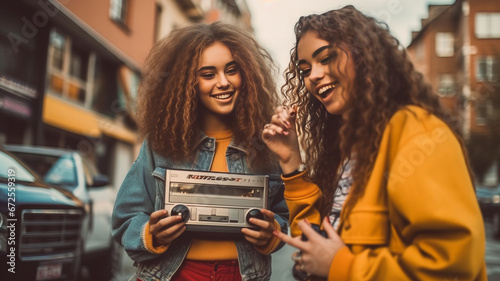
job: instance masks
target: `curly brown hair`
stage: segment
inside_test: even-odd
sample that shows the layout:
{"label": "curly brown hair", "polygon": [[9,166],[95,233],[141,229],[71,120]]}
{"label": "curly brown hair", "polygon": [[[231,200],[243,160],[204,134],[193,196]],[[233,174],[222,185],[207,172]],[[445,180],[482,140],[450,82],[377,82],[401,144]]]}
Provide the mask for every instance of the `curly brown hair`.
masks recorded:
{"label": "curly brown hair", "polygon": [[242,88],[234,110],[232,121],[232,130],[235,141],[249,152],[248,163],[256,171],[263,171],[276,162],[260,139],[261,130],[271,117],[278,102],[277,90],[274,80],[276,68],[270,55],[259,45],[251,34],[235,26],[217,22],[209,25],[199,24],[174,30],[165,38],[155,44],[146,60],[142,80],[139,87],[138,100],[138,123],[141,137],[146,139],[152,146],[153,150],[176,161],[184,161],[193,157],[201,131],[199,111],[201,107],[198,97],[197,76],[198,65],[202,52],[215,42],[221,42],[229,48],[239,68],[242,79]]}
{"label": "curly brown hair", "polygon": [[[355,153],[355,164],[352,170],[353,183],[351,187],[350,197],[345,207],[347,211],[341,215],[345,218],[356,201],[362,194],[375,162],[383,132],[389,120],[396,111],[408,105],[416,105],[425,109],[448,124],[463,145],[463,141],[459,134],[459,125],[441,106],[438,98],[424,78],[414,67],[406,52],[397,39],[390,35],[387,25],[363,14],[350,5],[337,10],[332,10],[320,15],[314,14],[300,18],[295,26],[296,44],[291,51],[291,61],[285,73],[286,82],[281,89],[286,98],[285,105],[298,107],[297,115],[298,132],[302,134],[302,143],[307,156],[306,163],[311,168],[310,179],[321,188],[324,197],[322,214],[327,215],[331,209],[336,188],[346,161]],[[297,45],[303,35],[309,31],[313,31],[322,39],[341,49],[353,61],[356,75],[342,115],[330,115],[322,104],[307,91],[297,65]]]}

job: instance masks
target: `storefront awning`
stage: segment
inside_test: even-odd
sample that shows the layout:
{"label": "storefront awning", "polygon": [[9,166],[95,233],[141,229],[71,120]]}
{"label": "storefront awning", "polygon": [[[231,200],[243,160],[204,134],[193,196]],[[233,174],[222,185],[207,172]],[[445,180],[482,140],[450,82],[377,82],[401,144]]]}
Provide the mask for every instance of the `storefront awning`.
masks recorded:
{"label": "storefront awning", "polygon": [[44,98],[42,119],[45,123],[54,127],[81,135],[97,138],[104,134],[117,139],[133,144],[137,143],[137,137],[136,133],[127,128],[122,124],[117,121],[104,116],[101,116],[90,110],[69,102],[63,99],[47,93]]}

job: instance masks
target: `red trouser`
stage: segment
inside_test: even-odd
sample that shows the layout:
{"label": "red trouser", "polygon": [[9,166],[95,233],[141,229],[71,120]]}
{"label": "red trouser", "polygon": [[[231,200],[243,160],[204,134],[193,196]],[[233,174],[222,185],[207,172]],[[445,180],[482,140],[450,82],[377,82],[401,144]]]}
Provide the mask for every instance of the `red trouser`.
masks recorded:
{"label": "red trouser", "polygon": [[[241,276],[239,270],[238,261],[199,261],[185,260],[179,269],[173,277],[171,281],[241,281]],[[137,281],[141,281],[139,278]]]}

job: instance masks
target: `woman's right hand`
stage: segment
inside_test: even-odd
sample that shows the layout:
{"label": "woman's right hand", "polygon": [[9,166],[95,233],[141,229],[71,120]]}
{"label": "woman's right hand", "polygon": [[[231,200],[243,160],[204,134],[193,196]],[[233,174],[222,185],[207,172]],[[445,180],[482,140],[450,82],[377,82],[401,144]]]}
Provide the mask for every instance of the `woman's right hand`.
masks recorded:
{"label": "woman's right hand", "polygon": [[296,108],[286,108],[279,106],[276,110],[275,114],[272,117],[270,124],[266,124],[262,132],[262,138],[267,146],[279,159],[282,170],[285,175],[296,170],[302,163],[297,133],[296,132],[295,124]]}
{"label": "woman's right hand", "polygon": [[186,229],[185,222],[182,221],[182,216],[178,215],[172,216],[167,216],[169,211],[165,210],[159,210],[154,212],[150,215],[149,222],[149,230],[153,237],[153,242],[155,247],[162,245],[167,245],[182,234]]}

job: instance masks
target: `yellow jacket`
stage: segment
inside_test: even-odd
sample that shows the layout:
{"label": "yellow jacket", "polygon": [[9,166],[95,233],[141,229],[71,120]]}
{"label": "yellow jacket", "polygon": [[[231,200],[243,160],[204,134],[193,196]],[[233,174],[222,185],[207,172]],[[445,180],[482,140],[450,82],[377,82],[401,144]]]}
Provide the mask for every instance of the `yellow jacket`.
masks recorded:
{"label": "yellow jacket", "polygon": [[[354,206],[349,217],[341,221],[337,231],[346,245],[335,256],[330,267],[328,280],[451,280],[487,280],[485,261],[485,236],[482,218],[460,145],[451,131],[441,120],[416,106],[408,106],[394,114],[384,131],[378,155],[364,193]],[[285,198],[289,208],[292,236],[301,235],[296,222],[305,218],[314,223],[320,224],[321,192],[317,186],[304,180],[304,173],[285,179]]]}

